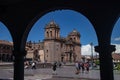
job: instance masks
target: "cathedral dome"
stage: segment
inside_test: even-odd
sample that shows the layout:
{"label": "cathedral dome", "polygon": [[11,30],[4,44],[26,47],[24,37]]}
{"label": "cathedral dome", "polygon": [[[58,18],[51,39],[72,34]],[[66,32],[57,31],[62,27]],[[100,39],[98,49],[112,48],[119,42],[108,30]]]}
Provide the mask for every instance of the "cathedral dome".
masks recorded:
{"label": "cathedral dome", "polygon": [[59,28],[58,24],[55,23],[55,21],[52,21],[48,23],[45,28]]}
{"label": "cathedral dome", "polygon": [[80,33],[76,30],[74,29],[73,31],[69,33],[69,36],[79,36],[80,38]]}

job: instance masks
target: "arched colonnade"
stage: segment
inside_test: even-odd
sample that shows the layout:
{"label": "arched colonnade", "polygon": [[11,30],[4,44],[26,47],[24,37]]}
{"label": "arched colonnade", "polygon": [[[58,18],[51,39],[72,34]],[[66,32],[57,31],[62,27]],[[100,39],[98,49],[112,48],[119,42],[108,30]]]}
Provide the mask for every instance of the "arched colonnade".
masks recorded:
{"label": "arched colonnade", "polygon": [[111,53],[116,50],[114,45],[111,45],[111,36],[113,28],[115,23],[119,17],[120,13],[120,10],[119,5],[120,5],[119,1],[115,0],[113,1],[107,0],[103,1],[89,0],[11,0],[13,1],[5,0],[1,0],[0,3],[0,21],[4,23],[10,32],[13,39],[14,47],[13,54],[15,58],[14,59],[14,80],[24,80],[24,57],[26,54],[25,48],[25,44],[27,39],[27,37],[34,23],[41,17],[47,13],[51,11],[67,9],[73,10],[78,12],[82,14],[89,19],[90,22],[92,23],[96,33],[98,40],[98,44],[95,48],[95,52],[96,50],[99,54],[100,64],[100,76],[101,80],[114,80],[112,58]]}

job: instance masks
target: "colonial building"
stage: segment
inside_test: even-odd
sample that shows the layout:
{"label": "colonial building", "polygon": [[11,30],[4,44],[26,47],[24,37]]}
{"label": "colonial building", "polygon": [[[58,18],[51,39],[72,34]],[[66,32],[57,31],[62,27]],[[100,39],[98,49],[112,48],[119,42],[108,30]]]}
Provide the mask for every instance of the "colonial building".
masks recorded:
{"label": "colonial building", "polygon": [[80,33],[76,30],[74,30],[67,35],[69,36],[65,37],[66,38],[60,36],[60,28],[58,24],[57,24],[53,21],[52,21],[46,25],[44,29],[45,29],[44,35],[45,33],[45,40],[44,38],[43,42],[41,42],[39,41],[38,43],[32,42],[31,41],[27,42],[26,47],[27,53],[28,51],[26,58],[29,59],[27,58],[31,59],[30,58],[34,60],[37,60],[43,62],[52,62],[56,61],[67,62],[73,62],[77,60],[80,60],[81,58],[81,48],[80,37]]}
{"label": "colonial building", "polygon": [[115,63],[120,63],[120,53],[113,53],[112,56],[114,64]]}
{"label": "colonial building", "polygon": [[41,41],[37,42],[32,42],[30,41],[26,43],[26,49],[27,53],[26,58],[28,60],[34,60],[38,61],[43,62],[45,61],[44,56],[44,42],[39,42]]}
{"label": "colonial building", "polygon": [[6,62],[11,62],[13,59],[12,53],[13,47],[13,43],[8,41],[2,40],[0,40],[0,61],[3,62],[3,61]]}

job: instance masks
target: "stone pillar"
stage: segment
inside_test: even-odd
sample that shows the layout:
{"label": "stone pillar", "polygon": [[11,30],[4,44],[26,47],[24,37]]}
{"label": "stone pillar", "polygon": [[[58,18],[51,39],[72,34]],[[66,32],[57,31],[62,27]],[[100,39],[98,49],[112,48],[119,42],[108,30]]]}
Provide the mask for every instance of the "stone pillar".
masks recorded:
{"label": "stone pillar", "polygon": [[113,45],[102,45],[100,46],[96,46],[95,49],[96,52],[99,52],[100,68],[100,77],[101,79],[99,80],[114,80],[113,71],[113,65],[112,56],[112,52],[115,51],[115,46]]}
{"label": "stone pillar", "polygon": [[24,56],[26,55],[26,51],[25,50],[23,51],[15,51],[14,49],[13,53],[14,57],[14,80],[24,80]]}

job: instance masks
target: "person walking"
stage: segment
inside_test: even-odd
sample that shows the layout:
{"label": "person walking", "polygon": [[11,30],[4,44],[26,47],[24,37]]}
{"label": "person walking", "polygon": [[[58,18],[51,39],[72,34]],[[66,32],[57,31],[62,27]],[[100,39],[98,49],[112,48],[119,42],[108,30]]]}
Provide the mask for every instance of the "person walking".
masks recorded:
{"label": "person walking", "polygon": [[86,73],[90,72],[89,71],[89,65],[90,67],[89,62],[86,62],[84,66],[85,66],[86,70]]}
{"label": "person walking", "polygon": [[36,69],[36,63],[34,61],[32,64],[32,69]]}
{"label": "person walking", "polygon": [[57,72],[56,74],[57,64],[57,63],[56,61],[53,65],[53,69],[52,67],[53,71],[53,75],[54,73],[56,76]]}
{"label": "person walking", "polygon": [[81,67],[82,63],[81,61],[80,61],[78,63],[79,71],[80,73],[82,66]]}
{"label": "person walking", "polygon": [[84,64],[86,63],[82,62],[81,63],[82,73],[84,73],[85,69]]}
{"label": "person walking", "polygon": [[58,65],[60,69],[62,65],[62,64],[59,60]]}
{"label": "person walking", "polygon": [[79,74],[80,70],[79,68],[79,64],[77,60],[75,63],[76,70],[75,74]]}
{"label": "person walking", "polygon": [[28,69],[29,67],[29,62],[27,60],[25,63],[25,67],[23,68]]}

